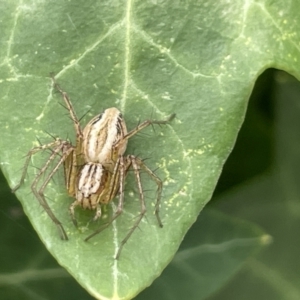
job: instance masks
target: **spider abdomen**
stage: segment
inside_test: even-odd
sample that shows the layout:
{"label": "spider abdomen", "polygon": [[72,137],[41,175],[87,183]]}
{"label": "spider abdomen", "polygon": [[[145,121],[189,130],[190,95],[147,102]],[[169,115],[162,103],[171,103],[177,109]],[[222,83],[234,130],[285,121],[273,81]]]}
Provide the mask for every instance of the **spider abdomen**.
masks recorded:
{"label": "spider abdomen", "polygon": [[106,196],[108,177],[109,176],[108,172],[104,169],[102,165],[98,163],[86,163],[82,168],[79,173],[77,185],[76,190],[76,199],[83,208],[96,209],[99,202],[105,202]]}

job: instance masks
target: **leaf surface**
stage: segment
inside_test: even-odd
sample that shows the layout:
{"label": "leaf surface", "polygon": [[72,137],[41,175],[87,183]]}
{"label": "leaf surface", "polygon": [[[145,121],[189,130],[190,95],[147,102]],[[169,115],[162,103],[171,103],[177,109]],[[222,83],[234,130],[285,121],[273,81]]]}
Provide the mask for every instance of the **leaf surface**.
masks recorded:
{"label": "leaf surface", "polygon": [[175,112],[178,116],[170,125],[145,131],[145,135],[132,138],[127,151],[148,159],[147,163],[151,169],[159,168],[158,174],[164,182],[163,200],[161,211],[164,228],[160,230],[152,213],[155,196],[155,187],[147,177],[143,178],[144,189],[148,191],[148,213],[142,224],[125,246],[120,260],[113,260],[119,244],[126,234],[139,210],[138,196],[133,176],[127,176],[125,212],[111,227],[87,243],[82,240],[100,224],[88,224],[92,216],[89,212],[77,212],[80,231],[75,229],[68,215],[68,208],[73,200],[66,196],[62,173],[48,186],[46,196],[53,211],[68,232],[70,239],[67,243],[60,240],[54,225],[30,192],[30,183],[50,153],[34,156],[26,184],[17,192],[26,213],[49,251],[92,295],[99,299],[130,299],[154,280],[173,257],[183,237],[211,196],[224,163],[232,148],[244,117],[248,99],[257,76],[265,69],[272,66],[286,70],[295,75],[299,74],[299,23],[297,19],[299,1],[267,1],[230,3],[226,1],[213,2],[197,1],[93,1],[47,2],[23,0],[0,3],[2,13],[0,63],[1,132],[0,151],[2,169],[12,187],[19,181],[24,156],[28,150],[37,144],[37,136],[43,144],[52,140],[47,133],[74,141],[74,132],[65,110],[58,104],[62,101],[52,88],[48,74],[53,71],[62,87],[70,96],[79,117],[85,115],[82,121],[83,126],[93,116],[108,107],[116,106],[123,112],[128,127],[132,128],[140,121],[152,116],[161,119]]}

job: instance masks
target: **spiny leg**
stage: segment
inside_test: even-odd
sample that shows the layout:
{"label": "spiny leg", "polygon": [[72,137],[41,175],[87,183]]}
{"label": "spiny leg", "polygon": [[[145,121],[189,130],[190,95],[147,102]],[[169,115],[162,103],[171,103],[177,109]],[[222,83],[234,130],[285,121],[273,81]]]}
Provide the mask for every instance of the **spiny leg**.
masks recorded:
{"label": "spiny leg", "polygon": [[124,139],[128,139],[130,138],[137,133],[143,129],[149,126],[150,125],[158,124],[159,125],[164,125],[168,123],[173,120],[176,115],[175,113],[171,115],[166,119],[164,120],[146,120],[130,131],[123,137],[123,141]]}
{"label": "spiny leg", "polygon": [[100,217],[101,219],[102,211],[101,206],[99,203],[96,208],[96,212],[93,218],[93,221],[95,221],[99,219]]}
{"label": "spiny leg", "polygon": [[85,162],[82,156],[82,150],[83,134],[81,129],[80,122],[76,114],[73,106],[67,93],[62,90],[62,89],[56,81],[55,77],[51,74],[51,78],[53,82],[54,87],[60,92],[66,104],[66,106],[70,114],[76,133],[76,148],[74,152],[72,162],[70,167],[71,169],[71,174],[70,183],[67,187],[69,195],[73,196],[74,198],[75,192],[75,188],[77,172],[77,165],[80,165]]}
{"label": "spiny leg", "polygon": [[[73,147],[68,142],[64,142],[53,149],[53,151],[49,158],[37,175],[31,186],[32,191],[38,200],[41,205],[45,210],[48,215],[58,228],[60,235],[63,240],[68,240],[68,237],[60,221],[56,217],[49,206],[46,200],[44,195],[44,191],[53,176],[66,159],[70,154],[70,153],[74,151]],[[59,160],[54,167],[47,176],[43,183],[39,189],[37,189],[37,185],[42,177],[48,169],[52,161],[58,156],[60,151],[64,152],[63,153]]]}
{"label": "spiny leg", "polygon": [[78,166],[81,162],[76,158],[78,157],[75,150],[74,150],[71,155],[70,155],[65,159],[64,164],[64,168],[65,182],[68,193],[71,197],[76,198],[76,190],[77,180],[78,170]]}
{"label": "spiny leg", "polygon": [[21,178],[19,182],[11,191],[14,193],[17,191],[24,182],[27,172],[28,167],[32,156],[38,152],[41,151],[59,146],[63,141],[59,139],[56,139],[55,141],[44,145],[32,148],[26,155],[26,158],[22,173]]}
{"label": "spiny leg", "polygon": [[79,203],[76,199],[70,206],[69,208],[69,212],[71,217],[71,219],[75,227],[78,227],[78,225],[77,221],[75,217],[75,207],[79,205]]}
{"label": "spiny leg", "polygon": [[[122,159],[124,165],[124,160],[123,156],[119,156],[115,164],[114,169],[112,175],[112,177],[110,181],[108,197],[111,201],[113,199],[120,188],[119,184],[120,176],[119,170],[120,166],[120,160]],[[126,173],[124,173],[124,178],[125,180]],[[122,172],[124,172],[123,170]]]}
{"label": "spiny leg", "polygon": [[[125,171],[124,161],[124,157],[123,156],[119,156],[115,166],[114,171],[112,178],[112,180],[119,186],[116,186],[118,187],[112,186],[110,187],[111,191],[110,192],[112,197],[114,197],[114,194],[112,194],[114,190],[119,190],[116,188],[119,187],[120,193],[118,204],[117,208],[114,214],[114,215],[109,222],[99,228],[86,238],[85,241],[87,241],[91,238],[98,234],[111,225],[114,220],[123,212],[124,196]],[[115,180],[118,179],[120,180]]]}
{"label": "spiny leg", "polygon": [[51,74],[51,78],[53,82],[54,87],[60,92],[66,104],[67,108],[70,113],[71,118],[74,124],[75,129],[77,136],[78,137],[82,138],[83,137],[82,132],[80,125],[79,119],[77,117],[75,111],[71,102],[66,92],[63,91],[56,81],[56,80],[53,74]]}
{"label": "spiny leg", "polygon": [[[138,166],[144,170],[157,185],[157,197],[155,205],[155,213],[158,223],[160,227],[164,227],[163,226],[159,213],[161,199],[162,189],[162,182],[160,178],[149,168],[147,166],[141,159],[135,157],[135,159]],[[130,157],[134,157],[135,156],[132,156]]]}
{"label": "spiny leg", "polygon": [[129,155],[126,159],[128,165],[132,165],[134,172],[139,192],[140,204],[140,213],[138,217],[133,226],[122,241],[121,241],[116,257],[116,259],[118,259],[121,253],[122,249],[128,240],[139,225],[144,216],[146,212],[146,204],[145,202],[143,190],[141,182],[139,164],[140,166],[140,162],[135,156]]}

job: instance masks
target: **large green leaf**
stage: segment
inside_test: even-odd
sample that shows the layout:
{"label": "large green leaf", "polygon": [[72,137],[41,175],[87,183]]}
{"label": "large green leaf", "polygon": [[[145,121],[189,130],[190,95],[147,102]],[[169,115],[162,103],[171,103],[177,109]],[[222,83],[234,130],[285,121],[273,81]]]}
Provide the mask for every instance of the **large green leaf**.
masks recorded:
{"label": "large green leaf", "polygon": [[[164,229],[158,228],[151,210],[151,202],[155,197],[154,187],[147,178],[143,178],[145,189],[150,189],[147,218],[126,245],[119,261],[113,259],[117,248],[138,213],[138,198],[132,175],[127,180],[125,212],[114,225],[87,243],[82,240],[99,224],[92,224],[85,230],[90,213],[77,212],[81,231],[77,231],[70,221],[67,210],[72,200],[66,196],[62,175],[47,188],[47,198],[54,212],[63,223],[70,237],[68,242],[61,242],[54,226],[29,191],[30,184],[37,170],[32,168],[25,186],[17,193],[27,214],[45,245],[60,263],[96,298],[131,298],[156,278],[173,256],[186,232],[210,198],[224,162],[233,146],[238,131],[243,120],[248,98],[257,76],[269,66],[274,66],[298,75],[300,70],[299,43],[298,1],[266,1],[229,3],[225,1],[212,2],[200,1],[74,1],[67,2],[7,1],[1,0],[0,5],[2,15],[1,30],[1,119],[1,163],[5,175],[12,186],[17,183],[21,172],[22,158],[31,147],[37,144],[36,135],[45,143],[49,137],[44,131],[63,138],[73,137],[73,129],[50,85],[48,73],[54,71],[63,89],[69,93],[79,117],[89,111],[82,124],[105,107],[117,106],[123,112],[129,128],[133,128],[139,119],[144,120],[153,114],[160,119],[176,111],[178,117],[169,125],[145,136],[133,138],[128,148],[128,153],[138,153],[142,158],[151,157],[147,162],[151,168],[161,167],[157,174],[165,181],[161,213]],[[33,165],[39,168],[48,156],[45,152],[41,157],[34,157]]]}

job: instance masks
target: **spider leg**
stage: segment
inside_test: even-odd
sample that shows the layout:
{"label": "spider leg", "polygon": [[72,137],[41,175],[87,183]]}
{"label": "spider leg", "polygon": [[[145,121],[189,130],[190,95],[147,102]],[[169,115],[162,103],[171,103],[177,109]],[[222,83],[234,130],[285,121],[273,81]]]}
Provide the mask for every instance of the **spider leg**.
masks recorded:
{"label": "spider leg", "polygon": [[131,155],[132,159],[134,158],[134,159],[139,167],[145,171],[156,184],[157,186],[157,196],[155,206],[155,213],[158,223],[160,227],[164,227],[163,226],[159,213],[161,199],[162,189],[162,185],[163,185],[161,180],[142,160],[136,157]]}
{"label": "spider leg", "polygon": [[138,186],[140,202],[140,212],[137,219],[132,227],[125,237],[121,242],[117,253],[115,258],[118,259],[121,253],[123,247],[136,229],[138,227],[146,212],[146,204],[145,202],[143,190],[141,182],[140,173],[140,166],[142,161],[141,161],[133,155],[129,155],[126,159],[127,161],[127,165],[129,166],[131,165],[134,171],[135,176],[137,185]]}
{"label": "spider leg", "polygon": [[68,192],[71,197],[75,197],[76,193],[76,187],[78,168],[78,162],[80,165],[80,161],[77,157],[76,150],[72,151],[72,155],[68,155],[65,160],[64,163],[64,169],[65,181],[66,187]]}
{"label": "spider leg", "polygon": [[145,121],[141,123],[133,129],[126,134],[121,141],[125,139],[127,139],[127,140],[140,131],[145,128],[149,126],[150,125],[156,124],[160,125],[164,125],[168,123],[173,120],[176,115],[174,112],[173,114],[168,117],[167,119],[163,120],[145,120]]}
{"label": "spider leg", "polygon": [[[56,146],[53,150],[52,153],[47,161],[44,165],[40,170],[33,182],[31,186],[31,189],[34,194],[43,208],[54,223],[57,227],[60,233],[61,239],[68,240],[68,237],[66,233],[62,224],[56,217],[49,206],[45,198],[44,191],[53,176],[64,162],[69,155],[75,150],[72,145],[67,142],[61,141],[61,144]],[[59,154],[59,152],[63,152],[59,160],[47,176],[39,189],[37,186],[42,177],[48,169],[51,163]]]}
{"label": "spider leg", "polygon": [[75,217],[75,207],[79,205],[79,203],[76,199],[70,206],[69,208],[69,212],[71,217],[71,219],[75,227],[78,227],[78,225],[77,221]]}
{"label": "spider leg", "polygon": [[69,97],[67,93],[63,91],[56,81],[56,80],[53,74],[51,74],[51,78],[54,86],[61,94],[65,102],[67,108],[70,114],[72,120],[74,124],[75,130],[77,135],[77,139],[78,137],[82,138],[83,136],[82,131],[80,125],[79,119],[77,117],[74,109]]}
{"label": "spider leg", "polygon": [[14,193],[19,189],[24,182],[27,172],[28,167],[32,156],[38,152],[51,148],[54,148],[59,146],[62,142],[62,140],[58,139],[55,140],[55,141],[44,145],[32,148],[27,154],[20,181],[19,182],[11,191]]}
{"label": "spider leg", "polygon": [[122,248],[139,225],[143,218],[146,212],[146,207],[143,190],[141,182],[140,173],[140,168],[144,169],[149,176],[155,181],[158,187],[157,194],[157,198],[155,206],[155,213],[159,226],[163,227],[160,217],[159,212],[160,203],[161,199],[162,186],[162,182],[157,175],[152,172],[144,163],[142,160],[130,154],[127,158],[128,164],[131,164],[134,171],[135,177],[139,192],[140,204],[140,213],[138,217],[133,226],[121,242],[117,254],[115,258],[118,259],[121,253]]}
{"label": "spider leg", "polygon": [[[110,181],[108,197],[109,200],[112,200],[115,196],[118,191],[119,189],[120,191],[120,185],[118,181],[120,178],[121,173],[119,173],[119,169],[121,164],[121,158],[124,166],[124,158],[121,156],[119,156],[115,164],[111,180]],[[124,178],[125,181],[126,174],[126,170],[122,170]],[[124,186],[124,182],[123,180],[123,184]]]}
{"label": "spider leg", "polygon": [[93,220],[94,221],[98,220],[101,216],[102,214],[101,206],[99,203],[96,208],[96,212],[94,217]]}

